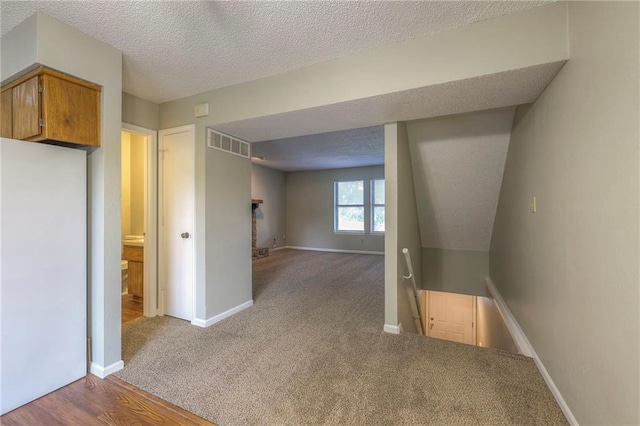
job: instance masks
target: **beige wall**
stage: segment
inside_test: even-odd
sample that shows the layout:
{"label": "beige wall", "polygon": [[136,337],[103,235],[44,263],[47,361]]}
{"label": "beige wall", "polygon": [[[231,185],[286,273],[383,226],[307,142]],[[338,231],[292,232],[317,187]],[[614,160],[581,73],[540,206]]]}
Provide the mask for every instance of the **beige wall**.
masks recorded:
{"label": "beige wall", "polygon": [[122,186],[122,194],[121,198],[122,202],[122,236],[129,235],[144,235],[145,174],[145,161],[146,141],[144,137],[127,132],[122,132],[121,141],[122,139]]}
{"label": "beige wall", "polygon": [[257,239],[257,246],[272,248],[275,238],[275,243],[278,248],[284,246],[286,241],[283,237],[286,233],[286,180],[284,172],[266,167],[256,164],[251,164],[251,195],[252,199],[260,199],[265,202],[259,206],[256,211]]}
{"label": "beige wall", "polygon": [[494,300],[489,297],[483,297],[477,296],[477,316],[476,320],[477,328],[477,332],[476,337],[478,346],[503,350],[514,353],[519,353],[518,349],[500,313]]}
{"label": "beige wall", "polygon": [[122,216],[121,221],[121,233],[122,237],[131,234],[131,134],[127,132],[122,132],[121,135],[121,205]]}
{"label": "beige wall", "polygon": [[385,269],[385,324],[393,326],[400,324],[406,332],[417,332],[410,309],[410,298],[408,290],[410,283],[403,281],[402,275],[408,275],[402,248],[409,248],[417,285],[421,283],[421,250],[419,226],[409,147],[409,142],[405,123],[392,123],[385,125],[385,194],[386,198]]}
{"label": "beige wall", "polygon": [[[382,252],[384,251],[384,235],[373,235],[368,231],[369,216],[365,215],[365,234],[359,234],[334,233],[334,181],[365,180],[384,178],[384,166],[370,166],[365,167],[295,172],[286,173],[286,220],[287,234],[286,245],[296,247]],[[369,188],[365,181],[365,204],[369,198]],[[365,206],[365,213],[369,210]]]}
{"label": "beige wall", "polygon": [[131,134],[130,173],[130,193],[131,199],[130,203],[131,213],[130,215],[131,221],[130,235],[144,235],[144,219],[145,191],[146,138],[135,134]]}
{"label": "beige wall", "polygon": [[[579,423],[584,424],[640,424],[640,368],[639,179],[639,6],[638,2],[570,2],[568,6],[571,59],[534,104],[519,108],[516,114],[491,245],[490,275]],[[530,213],[530,199],[537,196],[537,213]]]}
{"label": "beige wall", "polygon": [[122,92],[122,122],[138,126],[152,130],[159,130],[159,105],[127,93]]}

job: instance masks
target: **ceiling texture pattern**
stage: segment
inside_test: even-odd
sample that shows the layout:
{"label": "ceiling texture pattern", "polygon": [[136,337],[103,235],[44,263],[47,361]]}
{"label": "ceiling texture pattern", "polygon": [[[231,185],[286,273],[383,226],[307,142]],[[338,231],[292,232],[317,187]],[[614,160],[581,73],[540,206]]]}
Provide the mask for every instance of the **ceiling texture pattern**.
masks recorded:
{"label": "ceiling texture pattern", "polygon": [[531,8],[549,2],[541,1],[429,1],[407,2],[315,1],[298,2],[134,1],[1,1],[0,6],[0,28],[2,36],[36,11],[41,11],[123,51],[123,91],[156,103],[161,103],[222,87],[262,78],[333,59],[435,33]]}
{"label": "ceiling texture pattern", "polygon": [[263,142],[251,143],[252,157],[265,157],[251,159],[254,163],[285,171],[313,170],[339,168],[359,167],[384,164],[384,126],[378,126],[302,136]]}

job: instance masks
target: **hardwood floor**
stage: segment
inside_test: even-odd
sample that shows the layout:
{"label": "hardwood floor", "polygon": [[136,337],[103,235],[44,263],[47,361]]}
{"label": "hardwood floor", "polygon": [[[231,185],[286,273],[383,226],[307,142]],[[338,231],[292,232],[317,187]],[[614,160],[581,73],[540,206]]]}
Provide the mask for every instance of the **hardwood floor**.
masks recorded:
{"label": "hardwood floor", "polygon": [[210,422],[143,391],[111,375],[104,380],[90,374],[83,378],[0,417],[0,424],[4,426],[51,425],[216,425]]}
{"label": "hardwood floor", "polygon": [[129,294],[124,294],[126,295],[122,295],[122,314],[121,312],[122,323],[125,323],[135,319],[143,316],[143,304],[142,300],[138,299],[134,299],[133,295]]}

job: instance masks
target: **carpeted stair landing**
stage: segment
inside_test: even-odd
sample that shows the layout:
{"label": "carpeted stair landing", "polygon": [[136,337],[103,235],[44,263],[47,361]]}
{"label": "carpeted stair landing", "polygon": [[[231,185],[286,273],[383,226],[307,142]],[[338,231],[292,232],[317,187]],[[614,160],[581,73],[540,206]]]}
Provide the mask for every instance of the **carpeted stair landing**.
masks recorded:
{"label": "carpeted stair landing", "polygon": [[209,420],[224,425],[266,424],[277,425],[337,424],[342,425],[378,425],[421,424],[458,425],[538,424],[551,425],[568,424],[530,357],[448,342],[415,335],[393,335],[382,332],[384,299],[383,256],[323,253],[283,250],[254,262],[254,306],[206,329],[195,327],[184,321],[168,317],[142,318],[122,326],[125,368],[116,374],[120,378]]}

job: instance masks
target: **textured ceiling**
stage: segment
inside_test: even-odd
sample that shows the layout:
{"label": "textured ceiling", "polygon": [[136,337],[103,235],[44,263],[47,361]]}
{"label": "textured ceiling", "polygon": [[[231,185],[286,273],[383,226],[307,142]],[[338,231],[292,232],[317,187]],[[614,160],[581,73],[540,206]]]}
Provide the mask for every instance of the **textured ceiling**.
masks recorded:
{"label": "textured ceiling", "polygon": [[252,143],[252,157],[264,157],[264,159],[253,159],[254,163],[285,171],[316,170],[321,169],[359,167],[384,164],[384,130],[382,126],[364,128],[283,139],[256,143]]}
{"label": "textured ceiling", "polygon": [[514,110],[508,109],[409,122],[407,126],[411,149],[411,154],[422,246],[432,248],[489,251],[490,243],[511,132]]}
{"label": "textured ceiling", "polygon": [[123,91],[157,103],[188,96],[221,87],[257,79],[366,50],[434,33],[549,3],[541,1],[507,1],[503,2],[469,1],[370,2],[359,1],[303,2],[125,1],[0,1],[0,27],[3,35],[36,11],[41,11],[123,51]]}

